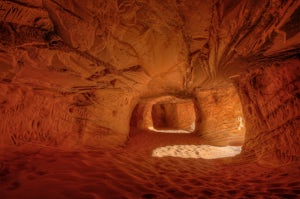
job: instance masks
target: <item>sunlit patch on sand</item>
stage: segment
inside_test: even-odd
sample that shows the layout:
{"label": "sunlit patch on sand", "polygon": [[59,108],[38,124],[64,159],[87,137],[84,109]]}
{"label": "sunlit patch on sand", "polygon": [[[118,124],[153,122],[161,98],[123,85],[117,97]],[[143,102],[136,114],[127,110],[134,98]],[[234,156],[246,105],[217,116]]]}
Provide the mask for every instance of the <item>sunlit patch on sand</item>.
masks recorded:
{"label": "sunlit patch on sand", "polygon": [[178,130],[174,129],[156,129],[152,126],[148,127],[148,129],[155,132],[164,133],[192,133],[195,129],[195,121],[190,127],[190,129],[188,130],[176,129]]}
{"label": "sunlit patch on sand", "polygon": [[166,130],[168,129],[164,130],[158,129],[160,130],[153,128],[155,127],[148,127],[149,130],[162,133],[192,133],[190,131],[184,130]]}
{"label": "sunlit patch on sand", "polygon": [[156,148],[152,153],[153,158],[154,157],[170,157],[191,158],[197,158],[210,159],[214,159],[228,157],[232,157],[238,155],[241,151],[241,146],[231,146],[219,147],[207,145],[174,145],[172,146],[168,146]]}

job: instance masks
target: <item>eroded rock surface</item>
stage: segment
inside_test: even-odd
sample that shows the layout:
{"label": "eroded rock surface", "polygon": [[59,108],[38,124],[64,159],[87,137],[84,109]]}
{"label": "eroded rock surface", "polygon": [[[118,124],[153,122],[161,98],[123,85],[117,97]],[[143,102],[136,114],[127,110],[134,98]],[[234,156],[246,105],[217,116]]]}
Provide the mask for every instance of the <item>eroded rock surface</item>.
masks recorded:
{"label": "eroded rock surface", "polygon": [[[9,145],[34,144],[66,147],[113,147],[121,145],[125,142],[129,134],[132,112],[141,99],[159,96],[176,96],[184,98],[196,99],[199,106],[195,132],[207,137],[214,131],[223,132],[212,137],[223,139],[229,130],[232,135],[243,127],[241,121],[243,117],[239,109],[239,100],[236,93],[232,89],[231,79],[235,79],[245,115],[245,123],[247,129],[245,151],[253,151],[257,154],[264,154],[270,151],[281,161],[285,155],[289,161],[299,156],[299,150],[286,143],[297,143],[298,138],[299,96],[293,92],[298,90],[299,64],[297,60],[284,62],[284,60],[299,59],[300,40],[299,29],[300,2],[295,0],[234,1],[230,0],[203,1],[173,0],[161,1],[157,0],[95,1],[33,0],[0,0],[0,134],[2,144]],[[265,69],[258,69],[267,62],[274,66],[278,61],[283,64]],[[259,144],[271,143],[265,146],[255,147],[251,143],[257,140]],[[238,143],[240,139],[222,143]],[[259,78],[252,79],[253,74],[259,74]]]}
{"label": "eroded rock surface", "polygon": [[197,126],[197,133],[207,140],[211,143],[223,145],[242,145],[244,141],[245,128],[244,123],[244,118],[242,110],[242,105],[239,97],[237,93],[235,88],[231,85],[229,86],[218,88],[203,90],[199,90],[195,92],[196,98],[196,106],[198,107],[199,115],[196,126]]}
{"label": "eroded rock surface", "polygon": [[299,142],[300,138],[299,134],[300,132],[300,108],[299,90],[300,80],[300,61],[295,59],[291,59],[287,61],[265,65],[258,69],[253,70],[236,78],[237,86],[239,90],[246,122],[246,142],[244,148],[248,155],[256,155],[261,162],[272,164],[277,164],[281,162],[287,163],[295,160],[299,160],[300,150]]}

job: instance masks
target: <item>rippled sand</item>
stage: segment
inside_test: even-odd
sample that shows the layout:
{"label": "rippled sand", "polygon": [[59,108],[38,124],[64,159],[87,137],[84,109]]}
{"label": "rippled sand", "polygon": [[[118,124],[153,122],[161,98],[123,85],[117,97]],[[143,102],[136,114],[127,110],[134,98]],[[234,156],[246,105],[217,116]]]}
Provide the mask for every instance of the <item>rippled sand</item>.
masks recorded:
{"label": "rippled sand", "polygon": [[[206,198],[300,198],[300,164],[296,163],[275,168],[271,168],[260,166],[253,160],[240,158],[211,160],[168,157],[159,158],[151,156],[152,149],[164,143],[153,142],[156,138],[144,139],[137,137],[122,148],[105,151],[65,151],[52,148],[24,147],[18,150],[2,149],[0,155],[1,164],[0,171],[0,199],[7,199],[57,199],[70,198],[74,199],[105,198]],[[176,139],[170,140],[169,144],[174,143]]]}

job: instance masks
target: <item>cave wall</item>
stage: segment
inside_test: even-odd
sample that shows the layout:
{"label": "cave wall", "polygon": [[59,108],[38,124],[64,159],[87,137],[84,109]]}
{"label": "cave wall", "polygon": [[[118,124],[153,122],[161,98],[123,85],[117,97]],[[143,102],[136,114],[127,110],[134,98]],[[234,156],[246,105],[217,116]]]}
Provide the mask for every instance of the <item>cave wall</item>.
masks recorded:
{"label": "cave wall", "polygon": [[229,77],[243,71],[249,67],[249,63],[255,63],[255,60],[259,60],[269,56],[280,55],[284,57],[299,53],[300,41],[300,22],[299,18],[300,14],[300,1],[290,0],[285,1],[277,0],[270,0],[252,1],[242,0],[238,1],[232,0],[218,0],[214,1],[179,1],[179,7],[185,21],[184,26],[186,37],[186,41],[190,49],[187,85],[191,88],[211,88],[226,84]]}
{"label": "cave wall", "polygon": [[[0,131],[5,138],[0,142],[4,145],[38,144],[50,146],[69,147],[73,148],[85,146],[92,147],[113,147],[124,143],[128,135],[130,116],[133,107],[132,103],[137,96],[138,91],[143,89],[149,80],[143,69],[139,66],[135,66],[116,72],[104,63],[84,53],[72,49],[65,44],[58,35],[45,28],[39,28],[24,24],[20,19],[21,24],[4,22],[0,22],[0,35],[1,39],[0,52],[0,89],[2,116],[6,120],[1,120]],[[16,6],[12,3],[8,3],[8,11],[13,8],[23,14],[28,7]],[[29,13],[37,18],[42,10],[36,8],[36,12]],[[7,2],[0,2],[5,11]],[[15,14],[10,10],[8,17]],[[132,76],[135,80],[131,80]],[[121,115],[119,111],[123,111]]]}
{"label": "cave wall", "polygon": [[136,96],[132,93],[120,93],[117,91],[85,92],[81,94],[60,94],[54,91],[47,91],[34,89],[29,86],[18,86],[7,84],[1,84],[0,103],[1,112],[0,113],[0,127],[1,145],[12,145],[19,146],[25,144],[43,145],[52,146],[62,146],[65,148],[76,148],[84,146],[89,147],[107,148],[119,145],[125,142],[128,136],[131,113],[135,105]]}
{"label": "cave wall", "polygon": [[94,95],[90,100],[90,104],[86,106],[86,113],[85,117],[79,119],[83,120],[81,125],[83,129],[82,136],[82,144],[86,146],[98,148],[109,148],[121,145],[125,143],[129,136],[131,115],[133,110],[137,103],[138,99],[137,93],[130,93],[132,92],[124,93],[119,91],[112,90],[108,91],[98,91],[93,93]]}
{"label": "cave wall", "polygon": [[1,103],[0,122],[0,126],[1,144],[12,144],[18,146],[27,143],[31,143],[43,145],[49,145],[56,146],[64,144],[65,145],[70,144],[70,142],[78,143],[78,134],[76,134],[77,129],[80,128],[80,123],[76,123],[76,117],[80,117],[80,113],[76,113],[76,111],[68,111],[72,109],[68,101],[72,101],[69,96],[64,96],[51,92],[41,92],[25,86],[22,87],[8,84],[1,84],[0,105]]}
{"label": "cave wall", "polygon": [[196,100],[196,105],[198,108],[198,118],[196,126],[196,133],[200,135],[207,140],[213,144],[230,145],[242,145],[244,141],[244,136],[245,128],[243,125],[244,116],[243,118],[242,106],[237,92],[233,85],[228,86],[220,88],[204,90],[200,90],[195,92]]}
{"label": "cave wall", "polygon": [[[172,1],[131,2],[127,1],[55,1],[50,0],[42,1],[16,0],[18,1],[0,1],[0,88],[1,106],[3,120],[0,127],[1,134],[7,138],[1,143],[17,145],[31,143],[64,147],[69,146],[113,147],[124,143],[128,136],[130,116],[136,102],[140,96],[166,92],[166,90],[176,91],[183,88],[187,54],[187,49],[180,26],[182,20],[175,8],[176,4]],[[7,95],[7,87],[12,90],[16,90],[11,95]],[[47,116],[42,116],[44,111]]]}
{"label": "cave wall", "polygon": [[243,149],[245,155],[254,155],[262,163],[270,164],[287,163],[291,161],[299,160],[300,156],[300,98],[300,59],[290,59],[285,61],[270,63],[261,63],[262,67],[248,71],[248,72],[234,78],[242,103],[246,126],[245,143]]}
{"label": "cave wall", "polygon": [[[284,59],[300,52],[299,21],[300,1],[291,0],[283,1],[278,0],[248,1],[219,0],[213,1],[161,0],[130,0],[126,1],[108,0],[99,1],[89,0],[85,1],[43,0],[0,0],[0,72],[1,120],[0,132],[5,138],[2,143],[9,144],[35,143],[60,146],[116,146],[122,144],[129,132],[129,118],[136,104],[140,102],[142,118],[148,118],[149,107],[140,100],[148,97],[169,95],[197,97],[200,113],[196,123],[197,133],[213,138],[213,129],[219,132],[235,131],[240,122],[235,118],[241,113],[232,105],[239,100],[231,89],[230,77],[259,66],[262,60],[267,59],[271,62]],[[143,129],[147,128],[151,122],[142,122],[139,126]],[[227,134],[220,133],[215,140]],[[229,118],[227,124],[223,118]],[[238,135],[233,142],[239,140]],[[229,113],[224,114],[228,107]]]}
{"label": "cave wall", "polygon": [[190,101],[179,103],[176,104],[176,115],[177,121],[176,125],[177,129],[181,129],[186,130],[192,132],[195,130],[196,121],[198,116],[197,114],[197,110],[196,108],[193,100],[190,100]]}

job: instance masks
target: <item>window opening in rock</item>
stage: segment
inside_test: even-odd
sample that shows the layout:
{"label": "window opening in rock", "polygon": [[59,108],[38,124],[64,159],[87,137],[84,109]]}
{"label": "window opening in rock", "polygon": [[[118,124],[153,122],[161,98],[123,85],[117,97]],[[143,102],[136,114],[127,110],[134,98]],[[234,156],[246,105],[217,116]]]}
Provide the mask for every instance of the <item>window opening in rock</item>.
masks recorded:
{"label": "window opening in rock", "polygon": [[158,103],[153,105],[152,108],[151,112],[152,122],[153,126],[149,126],[148,129],[156,132],[167,133],[190,133],[194,131],[195,129],[195,122],[196,118],[194,105],[192,101],[186,101],[188,102],[168,103]]}

